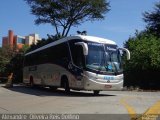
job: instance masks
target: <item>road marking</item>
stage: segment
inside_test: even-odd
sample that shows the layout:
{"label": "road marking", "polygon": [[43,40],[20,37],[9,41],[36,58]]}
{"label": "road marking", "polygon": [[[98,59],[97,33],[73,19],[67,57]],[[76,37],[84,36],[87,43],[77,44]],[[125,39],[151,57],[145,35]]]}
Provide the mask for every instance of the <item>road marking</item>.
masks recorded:
{"label": "road marking", "polygon": [[146,114],[156,114],[160,115],[160,101],[157,102],[144,113]]}
{"label": "road marking", "polygon": [[147,118],[155,120],[159,117],[157,116],[160,115],[160,101],[157,102],[144,113],[136,120],[148,119]]}
{"label": "road marking", "polygon": [[[120,100],[120,103],[124,105],[128,112],[130,116],[131,120],[133,120],[137,118],[135,109],[125,101],[125,98],[124,98]],[[127,97],[127,99],[128,99],[128,98]]]}
{"label": "road marking", "polygon": [[142,115],[138,116],[136,113],[135,109],[125,101],[129,99],[129,97],[124,97],[126,98],[122,98],[120,101],[120,103],[124,105],[128,112],[130,116],[130,119],[133,120],[155,120],[159,117],[160,113],[160,101],[157,102],[152,106],[145,111]]}

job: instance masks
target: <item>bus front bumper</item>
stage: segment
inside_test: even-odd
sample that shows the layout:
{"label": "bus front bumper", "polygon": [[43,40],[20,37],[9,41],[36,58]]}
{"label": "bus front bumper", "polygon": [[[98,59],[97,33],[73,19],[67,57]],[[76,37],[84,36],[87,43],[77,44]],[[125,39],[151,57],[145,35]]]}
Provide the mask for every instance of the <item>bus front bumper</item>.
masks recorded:
{"label": "bus front bumper", "polygon": [[117,90],[122,90],[123,88],[123,80],[118,82],[119,83],[105,83],[99,82],[89,79],[88,79],[85,84],[84,87],[85,90],[97,90],[102,91]]}

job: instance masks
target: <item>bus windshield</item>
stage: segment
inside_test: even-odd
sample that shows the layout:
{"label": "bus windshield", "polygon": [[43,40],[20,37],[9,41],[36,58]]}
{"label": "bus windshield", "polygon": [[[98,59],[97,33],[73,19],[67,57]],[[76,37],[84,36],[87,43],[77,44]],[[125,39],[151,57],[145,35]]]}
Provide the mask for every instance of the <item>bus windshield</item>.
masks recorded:
{"label": "bus windshield", "polygon": [[97,43],[89,42],[88,45],[88,54],[86,58],[86,67],[90,69],[102,72],[111,73],[117,73],[122,72],[121,56],[119,50],[117,49],[117,45],[110,45]]}

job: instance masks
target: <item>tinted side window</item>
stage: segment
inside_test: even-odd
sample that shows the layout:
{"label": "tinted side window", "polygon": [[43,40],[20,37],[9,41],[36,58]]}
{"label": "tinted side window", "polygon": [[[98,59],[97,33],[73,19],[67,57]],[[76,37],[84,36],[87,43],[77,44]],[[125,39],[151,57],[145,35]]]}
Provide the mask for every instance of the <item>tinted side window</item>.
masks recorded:
{"label": "tinted side window", "polygon": [[79,40],[73,40],[75,41],[70,41],[70,45],[71,53],[73,61],[74,64],[79,67],[82,68],[84,67],[84,59],[83,50],[82,46],[78,45],[75,45],[75,43],[81,41]]}
{"label": "tinted side window", "polygon": [[48,48],[37,52],[32,54],[25,57],[25,65],[34,65],[48,63],[60,64],[64,65],[62,64],[67,64],[70,60],[69,50],[67,42],[65,43],[64,43],[54,46]]}

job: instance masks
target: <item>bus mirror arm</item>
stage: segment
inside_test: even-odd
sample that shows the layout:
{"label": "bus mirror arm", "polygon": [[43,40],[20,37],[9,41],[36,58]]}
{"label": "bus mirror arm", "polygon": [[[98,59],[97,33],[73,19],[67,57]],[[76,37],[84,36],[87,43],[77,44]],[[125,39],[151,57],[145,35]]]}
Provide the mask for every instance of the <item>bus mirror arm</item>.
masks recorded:
{"label": "bus mirror arm", "polygon": [[78,42],[74,44],[77,45],[81,45],[83,49],[83,53],[84,55],[88,55],[88,47],[87,43],[82,42]]}
{"label": "bus mirror arm", "polygon": [[128,49],[124,48],[119,48],[119,50],[125,51],[127,55],[127,60],[130,60],[130,53]]}

